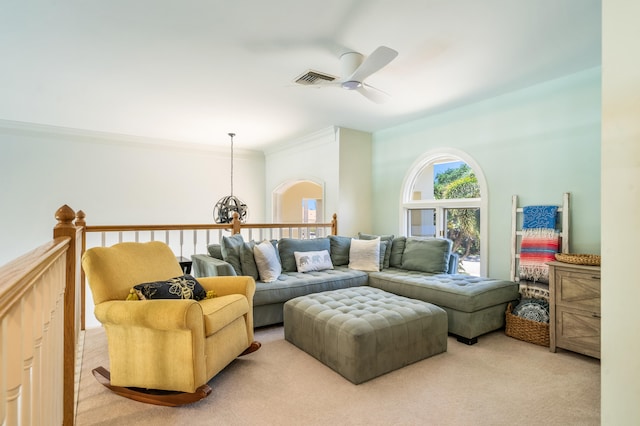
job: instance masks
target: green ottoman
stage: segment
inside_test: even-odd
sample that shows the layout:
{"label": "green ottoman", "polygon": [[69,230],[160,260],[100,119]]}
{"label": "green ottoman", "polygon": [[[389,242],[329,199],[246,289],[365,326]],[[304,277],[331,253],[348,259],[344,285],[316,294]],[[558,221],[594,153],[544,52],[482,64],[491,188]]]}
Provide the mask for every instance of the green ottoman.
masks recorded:
{"label": "green ottoman", "polygon": [[446,351],[447,347],[447,313],[433,304],[397,295],[367,286],[361,286],[312,294],[291,299],[284,304],[284,329],[285,339],[314,357],[355,384],[361,383],[409,364]]}

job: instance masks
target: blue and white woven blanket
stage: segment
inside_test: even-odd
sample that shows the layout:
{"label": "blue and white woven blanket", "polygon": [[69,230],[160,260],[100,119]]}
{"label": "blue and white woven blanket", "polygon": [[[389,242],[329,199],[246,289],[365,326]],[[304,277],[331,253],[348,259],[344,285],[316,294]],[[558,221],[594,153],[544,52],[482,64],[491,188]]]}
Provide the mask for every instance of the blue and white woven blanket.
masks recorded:
{"label": "blue and white woven blanket", "polygon": [[546,263],[555,260],[555,253],[557,253],[559,248],[559,235],[555,228],[556,226],[557,206],[527,206],[523,208],[523,234],[521,244],[519,267],[519,276],[521,280],[537,281],[545,283],[549,282],[548,266]]}

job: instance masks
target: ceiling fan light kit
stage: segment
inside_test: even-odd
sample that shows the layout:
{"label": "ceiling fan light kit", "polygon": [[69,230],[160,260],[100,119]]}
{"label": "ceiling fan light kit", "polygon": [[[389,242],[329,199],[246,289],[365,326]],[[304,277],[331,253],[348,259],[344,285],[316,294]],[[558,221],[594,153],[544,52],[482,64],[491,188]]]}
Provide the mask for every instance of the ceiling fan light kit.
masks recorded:
{"label": "ceiling fan light kit", "polygon": [[382,103],[387,100],[388,94],[364,82],[366,78],[375,73],[390,63],[398,54],[398,52],[386,46],[379,46],[366,58],[360,53],[354,51],[343,53],[340,57],[341,78],[337,80],[332,76],[328,74],[316,71],[309,70],[298,77],[294,81],[295,83],[307,86],[318,87],[340,87],[349,91],[356,91],[371,101],[378,103]]}
{"label": "ceiling fan light kit", "polygon": [[355,90],[361,87],[362,87],[362,83],[357,81],[346,81],[341,84],[341,85],[343,89],[350,90]]}

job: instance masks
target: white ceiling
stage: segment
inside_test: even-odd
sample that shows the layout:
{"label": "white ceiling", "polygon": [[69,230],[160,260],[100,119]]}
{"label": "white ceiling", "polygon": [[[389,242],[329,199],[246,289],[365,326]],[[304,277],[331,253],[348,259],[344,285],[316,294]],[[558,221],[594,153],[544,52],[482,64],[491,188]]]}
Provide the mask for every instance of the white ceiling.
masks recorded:
{"label": "white ceiling", "polygon": [[[325,0],[321,1],[291,0],[2,0],[0,14],[0,119],[192,143],[228,146],[228,132],[236,132],[235,147],[259,149],[333,125],[373,132],[432,113],[601,65],[601,0]],[[340,75],[339,53],[352,49],[367,55],[382,44],[399,51],[398,57],[366,82],[391,94],[389,103],[376,104],[356,93],[337,88],[312,88],[293,85],[293,79],[309,69]]]}

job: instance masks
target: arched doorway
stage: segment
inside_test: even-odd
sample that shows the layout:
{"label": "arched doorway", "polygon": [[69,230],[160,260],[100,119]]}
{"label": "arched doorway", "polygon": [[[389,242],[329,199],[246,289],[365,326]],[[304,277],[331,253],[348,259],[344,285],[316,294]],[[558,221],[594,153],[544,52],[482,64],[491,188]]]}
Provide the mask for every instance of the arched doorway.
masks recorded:
{"label": "arched doorway", "polygon": [[324,188],[323,184],[306,179],[287,181],[279,186],[273,191],[273,221],[276,223],[321,223],[325,221],[324,206]]}

